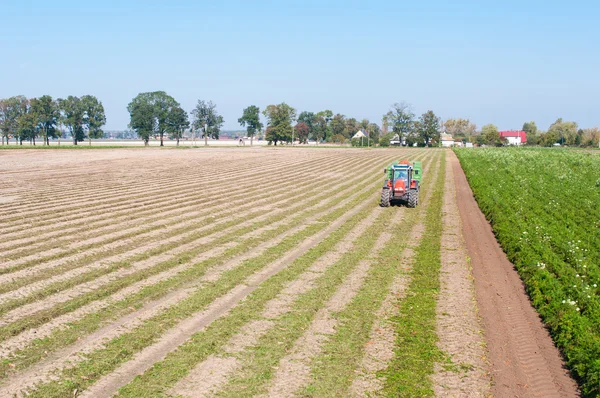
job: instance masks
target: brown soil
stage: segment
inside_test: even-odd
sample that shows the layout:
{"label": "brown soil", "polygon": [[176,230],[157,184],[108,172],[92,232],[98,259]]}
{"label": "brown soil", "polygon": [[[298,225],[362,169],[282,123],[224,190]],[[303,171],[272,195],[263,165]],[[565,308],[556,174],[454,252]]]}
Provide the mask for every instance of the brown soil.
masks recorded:
{"label": "brown soil", "polygon": [[129,382],[137,375],[142,373],[152,366],[154,362],[161,360],[170,352],[182,344],[192,335],[198,332],[220,317],[225,315],[256,289],[258,285],[288,266],[296,259],[323,239],[334,230],[340,227],[343,223],[361,209],[357,207],[345,214],[316,235],[307,239],[294,249],[288,252],[285,256],[249,277],[244,283],[239,285],[230,292],[216,300],[205,310],[185,320],[161,337],[159,341],[143,350],[131,360],[109,375],[103,378],[83,393],[82,397],[110,397],[122,386]]}
{"label": "brown soil", "polygon": [[[306,331],[296,342],[290,353],[280,361],[268,392],[268,397],[290,397],[310,381],[310,363],[320,352],[327,339],[334,333],[338,322],[334,315],[335,313],[343,310],[351,301],[358,292],[374,261],[362,260],[327,302],[324,308],[318,311],[311,324]],[[384,232],[379,236],[368,257],[374,257],[389,240],[392,236]],[[404,216],[402,209],[398,209],[389,222],[390,228],[396,226]]]}
{"label": "brown soil", "polygon": [[460,217],[457,206],[452,157],[448,156],[446,174],[444,201],[442,209],[442,221],[440,287],[437,309],[437,333],[439,338],[438,347],[449,356],[452,363],[438,363],[433,377],[436,397],[488,397],[491,382],[488,372],[481,326],[478,320],[473,281],[468,262],[467,252],[461,230]]}
{"label": "brown soil", "polygon": [[578,397],[578,387],[565,368],[560,353],[553,343],[538,314],[531,305],[521,280],[513,265],[508,260],[497,241],[489,224],[477,204],[458,160],[454,154],[450,152],[457,192],[457,200],[462,222],[462,229],[471,263],[475,284],[475,291],[487,346],[493,384],[491,393],[497,397]]}

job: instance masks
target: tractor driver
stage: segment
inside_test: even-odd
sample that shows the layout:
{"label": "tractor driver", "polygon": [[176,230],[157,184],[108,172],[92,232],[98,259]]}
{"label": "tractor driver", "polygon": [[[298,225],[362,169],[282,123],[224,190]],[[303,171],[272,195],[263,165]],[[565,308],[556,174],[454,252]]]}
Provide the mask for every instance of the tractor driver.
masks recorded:
{"label": "tractor driver", "polygon": [[405,170],[396,170],[395,173],[395,180],[399,180],[398,179],[402,180],[406,180],[407,176],[407,171]]}

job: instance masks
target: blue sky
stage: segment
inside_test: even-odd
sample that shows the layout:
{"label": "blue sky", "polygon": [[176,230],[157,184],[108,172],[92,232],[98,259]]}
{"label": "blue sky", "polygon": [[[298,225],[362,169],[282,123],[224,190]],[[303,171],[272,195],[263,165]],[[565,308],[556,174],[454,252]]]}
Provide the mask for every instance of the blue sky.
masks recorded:
{"label": "blue sky", "polygon": [[262,107],[284,101],[301,111],[327,109],[360,119],[367,118],[378,123],[393,102],[409,101],[417,114],[431,109],[440,116],[469,118],[480,126],[492,122],[502,129],[520,128],[525,121],[534,120],[543,130],[558,117],[578,122],[583,128],[600,125],[600,5],[594,1],[352,1],[111,1],[96,2],[70,1],[0,1],[0,98],[21,94],[31,97],[47,94],[58,96],[94,94],[103,102],[107,115],[106,129],[125,129],[129,120],[126,106],[138,92],[164,90],[190,111],[198,99],[213,100],[225,119],[225,129],[235,129],[243,108],[252,104]]}

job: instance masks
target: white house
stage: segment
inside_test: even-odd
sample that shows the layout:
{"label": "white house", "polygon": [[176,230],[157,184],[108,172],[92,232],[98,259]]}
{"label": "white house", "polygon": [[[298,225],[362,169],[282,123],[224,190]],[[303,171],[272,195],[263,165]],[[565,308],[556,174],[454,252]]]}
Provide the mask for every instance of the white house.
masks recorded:
{"label": "white house", "polygon": [[499,132],[500,136],[506,139],[509,145],[522,145],[526,143],[527,142],[526,133],[525,131],[514,131],[510,130],[512,131],[501,131]]}
{"label": "white house", "polygon": [[455,145],[455,143],[454,139],[451,135],[447,134],[441,134],[440,140],[442,145],[442,147],[451,147]]}

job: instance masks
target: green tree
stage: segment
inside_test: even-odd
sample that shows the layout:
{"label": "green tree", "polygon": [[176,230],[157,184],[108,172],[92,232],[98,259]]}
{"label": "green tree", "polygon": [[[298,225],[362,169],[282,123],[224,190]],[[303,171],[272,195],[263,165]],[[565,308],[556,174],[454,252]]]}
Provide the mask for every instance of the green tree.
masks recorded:
{"label": "green tree", "polygon": [[498,130],[497,126],[491,124],[487,124],[482,127],[482,134],[484,141],[487,145],[501,146],[503,142]]}
{"label": "green tree", "polygon": [[[144,141],[147,146],[150,134],[160,138],[160,145],[164,146],[163,140],[168,128],[167,118],[171,110],[175,107],[181,106],[174,98],[162,91],[156,91],[154,92],[147,92],[138,94],[131,102],[128,106],[128,110],[130,114],[130,125]],[[148,133],[147,128],[152,124],[153,131],[146,137]],[[152,115],[152,123],[147,119]],[[139,116],[131,112],[140,112]],[[135,126],[142,126],[139,131]]]}
{"label": "green tree", "polygon": [[60,116],[60,111],[57,102],[53,100],[51,96],[45,95],[39,98],[31,100],[31,111],[36,114],[36,117],[39,122],[39,129],[42,135],[44,144],[49,145],[49,137],[56,137],[56,129]]}
{"label": "green tree", "polygon": [[331,129],[330,124],[334,116],[333,112],[330,110],[324,110],[316,114],[316,125],[315,134],[317,143],[322,140],[327,142],[333,134]]}
{"label": "green tree", "polygon": [[409,146],[409,142],[416,142],[415,131],[415,115],[412,110],[411,105],[404,102],[393,104],[391,109],[385,116],[394,133],[398,134],[401,140],[405,140]]}
{"label": "green tree", "polygon": [[439,142],[440,138],[440,118],[435,115],[433,111],[430,110],[425,113],[421,115],[419,120],[418,127],[418,134],[421,140],[425,145],[429,146],[431,141]]}
{"label": "green tree", "polygon": [[201,130],[205,141],[205,146],[208,146],[208,137],[215,139],[219,138],[220,130],[224,122],[223,117],[219,115],[216,109],[216,105],[211,101],[198,100],[198,102],[195,108],[192,112],[194,118],[192,125],[195,130]]}
{"label": "green tree", "polygon": [[251,147],[253,144],[253,138],[256,132],[260,132],[263,126],[260,120],[260,108],[254,105],[251,105],[243,110],[243,114],[241,118],[238,119],[238,124],[239,122],[242,127],[246,126],[248,135],[251,139]]}
{"label": "green tree", "polygon": [[304,123],[308,126],[309,132],[309,139],[316,139],[316,131],[317,119],[316,115],[312,112],[303,111],[298,117],[298,121],[300,124],[300,122]]}
{"label": "green tree", "polygon": [[382,133],[380,127],[375,123],[369,123],[366,129],[368,133],[369,139],[371,143],[375,144],[379,143],[381,134]]}
{"label": "green tree", "polygon": [[69,131],[72,137],[73,145],[76,145],[84,139],[85,108],[80,97],[69,96],[65,99],[58,99],[59,107],[63,115],[63,123]]}
{"label": "green tree", "polygon": [[88,143],[91,147],[91,140],[92,138],[96,139],[104,137],[102,127],[106,122],[106,118],[104,108],[102,104],[95,96],[89,95],[84,95],[81,99],[81,103],[85,113],[83,124],[84,130],[87,131]]}
{"label": "green tree", "polygon": [[446,120],[443,125],[443,129],[445,133],[449,134],[456,138],[457,137],[465,137],[466,141],[472,142],[472,136],[475,135],[477,128],[475,124],[471,123],[469,119],[456,118],[452,118]]}
{"label": "green tree", "polygon": [[130,114],[130,121],[129,126],[143,141],[146,147],[148,145],[150,137],[154,134],[157,129],[157,120],[155,114],[155,108],[153,104],[145,98],[141,98],[138,96],[129,104],[127,109]]}
{"label": "green tree", "polygon": [[35,146],[35,140],[39,132],[39,119],[38,115],[34,112],[31,106],[31,100],[26,100],[22,105],[21,111],[17,118],[17,136],[20,143],[22,145],[23,140],[28,140]]}
{"label": "green tree", "polygon": [[530,121],[523,124],[522,130],[526,132],[528,136],[530,134],[534,135],[537,134],[538,130],[536,123],[534,121]]}
{"label": "green tree", "polygon": [[348,138],[352,138],[360,129],[360,125],[355,118],[347,118],[344,123],[344,130],[343,135],[347,137]]}
{"label": "green tree", "polygon": [[384,133],[381,137],[379,141],[379,145],[382,147],[388,147],[390,146],[390,142],[395,134],[392,132],[387,132],[389,133]]}
{"label": "green tree", "polygon": [[343,135],[346,139],[350,138],[345,133],[346,124],[346,120],[344,115],[337,113],[332,119],[330,123],[331,135],[334,136]]}
{"label": "green tree", "polygon": [[285,103],[283,103],[276,105],[270,105],[262,112],[267,119],[267,124],[268,128],[266,134],[266,138],[269,142],[273,142],[276,146],[278,142],[291,142],[293,130],[292,124],[296,119],[296,110]]}
{"label": "green tree", "polygon": [[4,143],[4,137],[9,145],[9,139],[12,135],[17,140],[18,123],[20,115],[26,112],[28,104],[28,100],[23,96],[16,96],[4,99],[0,102],[0,127]]}
{"label": "green tree", "polygon": [[175,145],[179,146],[180,140],[183,136],[185,129],[189,128],[190,125],[187,112],[177,105],[176,107],[171,108],[167,116],[166,122],[167,126],[167,132],[171,137],[176,139],[177,144]]}
{"label": "green tree", "polygon": [[577,135],[578,127],[576,122],[563,121],[563,119],[559,118],[548,128],[548,133],[553,133],[559,137],[558,142],[562,145],[576,145],[577,141]]}

